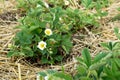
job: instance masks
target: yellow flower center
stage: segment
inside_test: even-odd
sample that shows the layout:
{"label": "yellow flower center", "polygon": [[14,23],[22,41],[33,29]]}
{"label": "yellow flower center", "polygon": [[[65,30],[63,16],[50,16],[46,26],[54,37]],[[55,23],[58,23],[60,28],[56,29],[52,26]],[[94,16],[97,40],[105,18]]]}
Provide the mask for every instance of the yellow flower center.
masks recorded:
{"label": "yellow flower center", "polygon": [[46,30],[46,34],[50,35],[49,34],[51,33],[50,30]]}
{"label": "yellow flower center", "polygon": [[51,29],[46,29],[45,32],[45,34],[49,36],[53,34],[52,33]]}
{"label": "yellow flower center", "polygon": [[40,44],[40,48],[44,48],[45,46],[45,44]]}
{"label": "yellow flower center", "polygon": [[46,48],[46,44],[47,46],[46,42],[42,41],[40,42],[39,42],[37,47],[41,50],[45,50],[43,49]]}

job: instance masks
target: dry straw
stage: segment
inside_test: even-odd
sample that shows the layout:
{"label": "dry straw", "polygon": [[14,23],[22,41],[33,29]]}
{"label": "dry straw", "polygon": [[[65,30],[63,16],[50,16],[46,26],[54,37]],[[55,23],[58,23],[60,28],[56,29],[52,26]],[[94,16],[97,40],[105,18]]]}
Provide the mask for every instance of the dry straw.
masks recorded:
{"label": "dry straw", "polygon": [[[6,55],[8,51],[9,50],[8,45],[11,44],[12,40],[15,35],[15,34],[17,31],[14,27],[19,24],[18,23],[17,21],[13,21],[9,20],[12,18],[16,18],[19,16],[17,16],[18,14],[16,13],[17,11],[14,13],[13,13],[15,9],[13,4],[15,0],[7,0],[9,1],[5,1],[3,5],[0,0],[0,6],[2,6],[0,9],[1,13],[0,11],[0,76],[1,80],[35,80],[36,76],[36,73],[43,70],[51,68],[50,69],[62,70],[60,65],[50,65],[46,66],[44,65],[34,66],[38,63],[32,64],[30,64],[30,62],[25,60],[24,58],[19,58],[14,60],[14,58],[7,58]],[[96,56],[96,53],[102,50],[103,50],[99,45],[99,43],[104,42],[113,41],[117,40],[117,39],[114,34],[113,30],[116,26],[120,27],[120,22],[116,21],[117,22],[108,22],[108,18],[109,19],[113,16],[114,16],[119,12],[115,9],[119,7],[120,3],[120,1],[115,0],[117,1],[112,3],[109,8],[104,9],[104,10],[108,10],[108,16],[101,19],[100,21],[101,25],[100,28],[97,29],[93,29],[98,32],[96,33],[94,33],[88,28],[83,29],[86,31],[79,31],[75,34],[72,36],[78,36],[82,34],[80,33],[86,32],[84,37],[82,38],[78,38],[74,37],[73,40],[73,41],[75,44],[73,47],[70,57],[64,62],[63,61],[63,66],[67,72],[68,71],[69,73],[73,73],[73,72],[77,63],[74,59],[74,57],[79,56],[82,49],[87,46],[88,47],[89,47],[91,51],[91,55],[94,57],[95,54]],[[75,1],[77,0],[70,0],[74,2],[69,2],[73,5],[71,6],[76,6],[73,8],[77,8],[78,7],[82,9],[80,5],[78,5]],[[7,4],[9,3],[10,5]],[[9,12],[11,13],[6,13]]]}

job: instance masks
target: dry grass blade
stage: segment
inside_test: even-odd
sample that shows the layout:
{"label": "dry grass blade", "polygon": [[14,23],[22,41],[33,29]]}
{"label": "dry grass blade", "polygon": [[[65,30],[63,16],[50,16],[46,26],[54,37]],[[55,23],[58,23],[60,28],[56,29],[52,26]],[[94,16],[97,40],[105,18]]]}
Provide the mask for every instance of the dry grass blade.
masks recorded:
{"label": "dry grass blade", "polygon": [[21,77],[21,72],[20,63],[18,63],[18,71],[19,75],[18,76],[18,80],[22,80]]}

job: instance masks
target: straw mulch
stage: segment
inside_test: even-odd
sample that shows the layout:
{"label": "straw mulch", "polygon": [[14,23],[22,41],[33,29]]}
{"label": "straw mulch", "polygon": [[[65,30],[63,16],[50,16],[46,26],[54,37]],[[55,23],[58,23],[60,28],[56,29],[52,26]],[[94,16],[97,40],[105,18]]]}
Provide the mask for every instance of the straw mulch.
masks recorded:
{"label": "straw mulch", "polygon": [[[0,1],[0,80],[35,80],[36,78],[36,73],[46,69],[54,69],[59,70],[61,69],[60,64],[58,65],[35,65],[38,63],[32,64],[28,61],[23,58],[19,58],[14,60],[14,58],[7,58],[6,55],[9,49],[8,46],[11,43],[12,39],[15,35],[15,34],[18,30],[13,28],[16,28],[14,27],[20,24],[17,21],[18,18],[19,20],[19,15],[15,7],[15,0],[6,0],[4,3]],[[120,1],[118,0],[117,0],[111,4],[106,10],[109,12],[108,15],[100,20],[101,25],[99,28],[90,30],[89,28],[84,28],[84,29],[86,33],[85,35],[84,33],[84,37],[80,38],[76,37],[73,37],[73,41],[75,44],[72,49],[71,55],[70,56],[67,60],[62,63],[64,64],[63,66],[67,72],[71,73],[74,71],[76,64],[75,58],[76,56],[80,56],[81,50],[85,47],[89,47],[91,52],[91,55],[94,57],[98,52],[103,50],[104,49],[100,47],[100,44],[101,42],[116,41],[117,39],[114,33],[114,27],[120,27],[120,21],[116,21],[112,22],[109,21],[112,17],[119,13],[116,9],[117,8],[120,6]],[[82,34],[82,30],[75,34],[73,35],[76,36],[77,36]],[[98,31],[96,32],[94,34],[94,31]]]}

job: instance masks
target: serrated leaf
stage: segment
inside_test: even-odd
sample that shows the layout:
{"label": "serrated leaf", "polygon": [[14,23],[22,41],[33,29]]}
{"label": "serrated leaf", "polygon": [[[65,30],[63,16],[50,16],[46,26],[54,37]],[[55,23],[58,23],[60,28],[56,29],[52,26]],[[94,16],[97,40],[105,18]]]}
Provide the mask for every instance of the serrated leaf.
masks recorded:
{"label": "serrated leaf", "polygon": [[51,75],[52,74],[56,73],[58,71],[55,70],[50,69],[46,70],[46,73]]}
{"label": "serrated leaf", "polygon": [[103,58],[108,54],[101,52],[97,54],[94,59],[93,62],[94,63],[100,62],[102,59]]}
{"label": "serrated leaf", "polygon": [[62,38],[62,47],[68,55],[70,50],[72,48],[72,44],[70,40],[70,36],[66,35],[65,34]]}
{"label": "serrated leaf", "polygon": [[9,51],[7,55],[7,57],[11,57],[15,55],[15,52],[13,51]]}
{"label": "serrated leaf", "polygon": [[112,21],[119,21],[120,19],[120,14],[116,14],[111,20]]}
{"label": "serrated leaf", "polygon": [[18,32],[15,37],[15,41],[20,43],[20,45],[22,45],[31,44],[32,40],[31,40],[33,36],[34,35],[32,35],[29,33],[23,30],[23,31]]}
{"label": "serrated leaf", "polygon": [[101,63],[96,63],[91,65],[89,68],[90,70],[94,70],[98,69],[102,66],[106,64],[106,62],[99,62]]}
{"label": "serrated leaf", "polygon": [[73,80],[71,76],[72,75],[66,74],[68,73],[58,72],[60,73],[56,73],[52,76],[55,76],[65,80]]}
{"label": "serrated leaf", "polygon": [[87,69],[87,68],[81,65],[78,65],[77,70],[80,75],[84,75],[86,73]]}
{"label": "serrated leaf", "polygon": [[48,75],[44,72],[39,72],[38,74],[43,77],[47,76]]}
{"label": "serrated leaf", "polygon": [[101,46],[107,49],[109,49],[108,44],[104,42],[100,44],[102,45]]}
{"label": "serrated leaf", "polygon": [[29,47],[25,47],[27,46],[23,47],[22,46],[22,51],[25,55],[26,56],[33,57],[34,53],[32,49]]}
{"label": "serrated leaf", "polygon": [[115,62],[115,59],[112,59],[111,61],[111,65],[113,73],[114,73],[119,70],[118,69],[118,68]]}
{"label": "serrated leaf", "polygon": [[116,64],[117,64],[119,68],[120,66],[120,59],[116,58],[117,59],[114,59]]}
{"label": "serrated leaf", "polygon": [[100,78],[103,72],[103,70],[105,66],[104,65],[100,67],[99,68],[97,71],[99,79]]}
{"label": "serrated leaf", "polygon": [[117,35],[119,32],[119,31],[118,27],[116,27],[115,26],[114,31]]}
{"label": "serrated leaf", "polygon": [[31,32],[39,28],[39,26],[32,26],[29,28],[30,32]]}
{"label": "serrated leaf", "polygon": [[114,29],[115,34],[118,39],[120,39],[119,29],[120,28],[116,27]]}
{"label": "serrated leaf", "polygon": [[94,70],[90,71],[91,74],[89,75],[92,75],[95,80],[97,80],[98,77],[97,76],[98,74],[96,70]]}
{"label": "serrated leaf", "polygon": [[88,67],[91,65],[91,56],[89,50],[86,48],[85,47],[82,51],[82,56],[84,61]]}
{"label": "serrated leaf", "polygon": [[90,8],[88,7],[92,4],[92,0],[82,0],[82,4],[87,8]]}
{"label": "serrated leaf", "polygon": [[104,61],[110,59],[112,56],[112,54],[110,53],[108,54],[103,58],[101,59]]}
{"label": "serrated leaf", "polygon": [[107,43],[101,43],[101,47],[102,46],[107,49],[112,51],[118,42],[109,42]]}
{"label": "serrated leaf", "polygon": [[85,63],[83,59],[79,58],[77,58],[77,62],[78,61],[80,65],[84,66],[86,69],[88,67],[86,63]]}
{"label": "serrated leaf", "polygon": [[112,42],[109,42],[108,44],[108,48],[111,50],[113,50],[113,47]]}
{"label": "serrated leaf", "polygon": [[46,57],[42,56],[41,60],[42,64],[44,64],[49,63],[48,59]]}
{"label": "serrated leaf", "polygon": [[56,58],[55,59],[58,61],[62,61],[63,57],[64,56],[58,55],[54,57]]}

